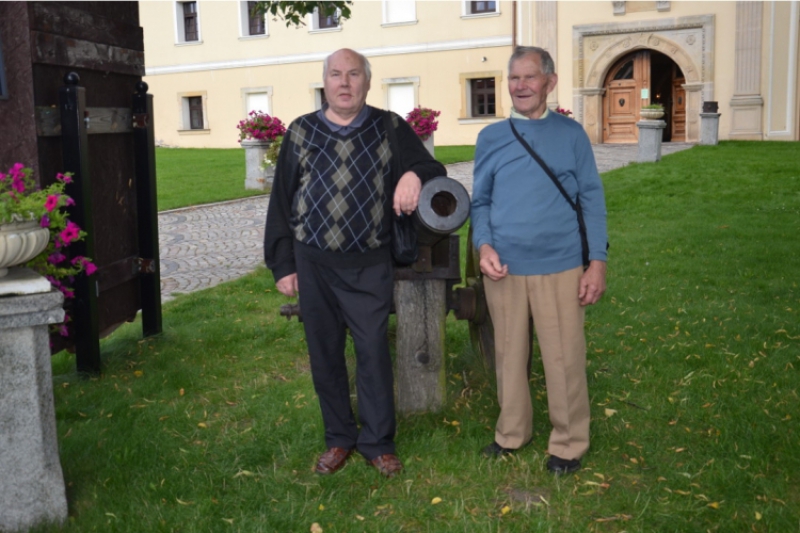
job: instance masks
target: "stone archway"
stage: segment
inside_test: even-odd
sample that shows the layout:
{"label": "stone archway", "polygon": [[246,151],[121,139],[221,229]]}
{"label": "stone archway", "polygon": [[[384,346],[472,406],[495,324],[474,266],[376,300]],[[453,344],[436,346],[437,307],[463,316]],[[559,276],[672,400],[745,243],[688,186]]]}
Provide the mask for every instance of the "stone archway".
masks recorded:
{"label": "stone archway", "polygon": [[573,40],[578,52],[578,57],[574,65],[573,101],[578,113],[577,117],[582,123],[592,143],[602,143],[604,81],[608,70],[623,56],[638,49],[650,49],[663,53],[674,61],[684,73],[687,82],[682,86],[686,92],[686,141],[695,142],[699,140],[700,132],[699,114],[704,100],[713,100],[714,43],[714,15],[624,23],[599,24],[575,26],[573,30]]}

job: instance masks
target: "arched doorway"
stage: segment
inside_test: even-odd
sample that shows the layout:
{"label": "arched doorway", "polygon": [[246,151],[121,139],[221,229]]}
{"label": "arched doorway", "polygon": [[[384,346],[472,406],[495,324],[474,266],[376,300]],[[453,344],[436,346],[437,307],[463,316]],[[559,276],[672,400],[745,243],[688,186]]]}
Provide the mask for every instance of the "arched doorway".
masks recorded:
{"label": "arched doorway", "polygon": [[638,141],[638,130],[636,126],[642,106],[658,102],[664,106],[667,125],[664,131],[664,141],[686,141],[686,111],[685,78],[679,66],[666,55],[651,49],[641,49],[621,57],[608,71],[604,85],[605,90],[603,100],[603,143],[634,143]]}

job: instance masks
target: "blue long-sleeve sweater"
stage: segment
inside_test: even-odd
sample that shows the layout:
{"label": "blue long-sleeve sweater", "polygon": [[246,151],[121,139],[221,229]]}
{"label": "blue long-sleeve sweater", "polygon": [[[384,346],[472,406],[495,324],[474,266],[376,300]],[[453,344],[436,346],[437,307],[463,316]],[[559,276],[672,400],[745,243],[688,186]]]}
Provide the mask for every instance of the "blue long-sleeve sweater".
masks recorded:
{"label": "blue long-sleeve sweater", "polygon": [[[514,136],[507,120],[484,128],[479,134],[476,149],[471,217],[475,248],[488,243],[497,251],[502,264],[507,264],[511,275],[540,275],[561,272],[582,265],[582,252],[577,215],[552,181]],[[581,125],[572,119],[551,112],[544,118],[537,120],[511,119],[520,134],[549,166],[573,200],[579,197],[587,229],[590,260],[607,260],[606,210],[602,183],[597,170],[590,142]]]}

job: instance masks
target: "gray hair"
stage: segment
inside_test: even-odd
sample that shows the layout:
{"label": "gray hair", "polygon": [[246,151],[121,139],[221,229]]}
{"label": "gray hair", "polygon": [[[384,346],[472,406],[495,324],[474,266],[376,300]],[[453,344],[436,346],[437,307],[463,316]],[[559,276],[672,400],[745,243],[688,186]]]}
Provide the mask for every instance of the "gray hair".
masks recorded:
{"label": "gray hair", "polygon": [[509,59],[508,68],[510,72],[513,62],[518,60],[529,54],[538,54],[541,61],[542,72],[547,75],[555,73],[555,67],[554,62],[550,54],[543,48],[532,46],[517,46]]}
{"label": "gray hair", "polygon": [[[367,80],[371,82],[371,66],[368,60],[364,55],[357,52],[353,50],[347,49],[349,51],[359,58],[361,62],[365,72]],[[327,75],[329,64],[330,59],[333,55],[342,50],[338,50],[325,57],[323,61],[323,80]]]}

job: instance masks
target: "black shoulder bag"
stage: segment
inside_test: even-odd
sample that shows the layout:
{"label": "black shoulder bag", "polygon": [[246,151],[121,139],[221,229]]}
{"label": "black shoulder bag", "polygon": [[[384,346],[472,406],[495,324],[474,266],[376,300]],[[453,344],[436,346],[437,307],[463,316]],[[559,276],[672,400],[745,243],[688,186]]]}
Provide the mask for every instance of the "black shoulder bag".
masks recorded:
{"label": "black shoulder bag", "polygon": [[577,214],[582,250],[582,259],[584,268],[588,268],[589,264],[589,253],[587,233],[579,198],[573,201],[553,172],[532,148],[520,135],[513,124],[513,121],[509,120],[510,127],[516,138],[551,179],[570,206]]}
{"label": "black shoulder bag", "polygon": [[[412,217],[403,213],[399,216],[392,212],[391,242],[390,247],[395,264],[402,266],[407,266],[416,262],[419,255],[417,236]],[[390,112],[383,111],[384,124],[389,142],[390,150],[392,154],[392,186],[391,190],[393,194],[402,174],[401,161],[401,154],[396,132],[393,125]]]}

